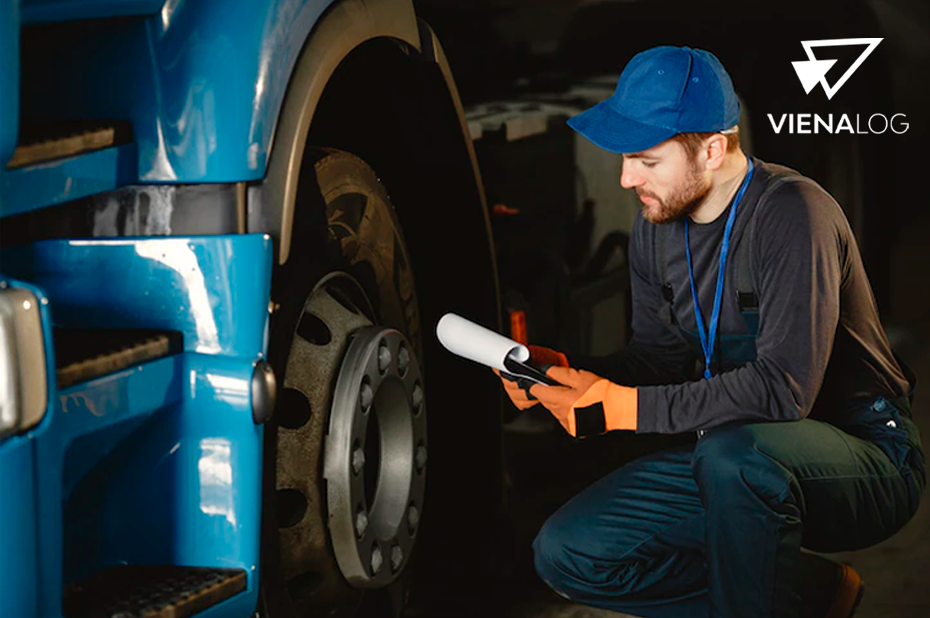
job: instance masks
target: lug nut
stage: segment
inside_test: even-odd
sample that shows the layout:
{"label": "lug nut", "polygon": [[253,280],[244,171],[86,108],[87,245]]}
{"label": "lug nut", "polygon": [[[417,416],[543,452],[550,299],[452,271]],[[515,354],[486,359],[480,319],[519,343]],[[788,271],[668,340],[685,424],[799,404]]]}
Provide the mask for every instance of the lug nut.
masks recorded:
{"label": "lug nut", "polygon": [[398,571],[403,561],[403,552],[402,548],[398,545],[393,545],[391,552],[391,567],[393,572]]}
{"label": "lug nut", "polygon": [[405,373],[409,364],[410,358],[408,350],[402,346],[398,352],[398,366],[400,373]]}
{"label": "lug nut", "polygon": [[373,574],[377,575],[381,568],[383,564],[383,558],[381,550],[379,546],[376,544],[372,550],[371,559],[371,569]]}
{"label": "lug nut", "polygon": [[419,515],[417,507],[415,505],[411,505],[408,511],[407,519],[409,528],[411,533],[415,530],[418,524],[419,520]]}
{"label": "lug nut", "polygon": [[364,535],[368,525],[368,519],[366,511],[361,511],[357,514],[356,521],[356,528],[358,537],[362,538]]}
{"label": "lug nut", "polygon": [[361,399],[361,403],[363,410],[367,410],[371,406],[373,399],[373,391],[370,385],[366,382],[364,382],[361,387],[360,394]]}
{"label": "lug nut", "polygon": [[415,460],[417,471],[422,471],[426,465],[427,459],[427,451],[425,446],[419,445],[416,450],[415,456]]}
{"label": "lug nut", "polygon": [[356,447],[352,455],[352,464],[353,470],[355,474],[359,474],[365,465],[366,461],[365,453],[361,447]]}
{"label": "lug nut", "polygon": [[420,385],[416,384],[413,391],[412,396],[412,401],[414,409],[418,411],[423,402],[423,391]]}
{"label": "lug nut", "polygon": [[389,348],[385,345],[380,345],[378,355],[379,368],[382,373],[388,369],[392,359],[392,356]]}

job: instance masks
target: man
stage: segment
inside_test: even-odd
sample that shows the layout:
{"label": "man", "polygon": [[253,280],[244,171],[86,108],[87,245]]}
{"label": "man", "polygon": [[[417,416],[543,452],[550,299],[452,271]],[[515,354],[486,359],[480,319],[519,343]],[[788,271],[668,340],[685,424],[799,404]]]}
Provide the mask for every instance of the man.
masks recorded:
{"label": "man", "polygon": [[790,170],[746,156],[740,149],[737,128],[740,106],[727,72],[711,53],[687,48],[659,47],[640,53],[623,69],[614,96],[568,121],[573,128],[600,147],[623,155],[621,186],[637,191],[643,207],[634,224],[629,255],[633,302],[631,345],[611,357],[570,363],[563,353],[531,346],[532,358],[563,386],[524,385],[502,380],[511,399],[521,410],[541,402],[573,437],[619,430],[666,433],[697,432],[696,444],[635,460],[578,494],[547,521],[534,542],[536,570],[552,589],[575,601],[648,618],[696,617],[755,618],[807,616],[850,617],[862,595],[862,583],[856,571],[805,551],[831,552],[858,549],[887,539],[915,513],[926,476],[918,434],[909,414],[912,381],[889,347],[853,234],[840,207],[819,185]]}

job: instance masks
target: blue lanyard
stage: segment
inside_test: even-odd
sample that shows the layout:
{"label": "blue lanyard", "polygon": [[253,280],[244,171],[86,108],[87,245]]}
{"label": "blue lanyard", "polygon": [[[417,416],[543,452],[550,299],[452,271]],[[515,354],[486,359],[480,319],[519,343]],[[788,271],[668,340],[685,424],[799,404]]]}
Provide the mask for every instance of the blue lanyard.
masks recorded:
{"label": "blue lanyard", "polygon": [[688,264],[690,284],[699,334],[705,362],[704,378],[710,378],[712,374],[710,370],[718,326],[722,295],[724,284],[725,266],[728,254],[730,238],[738,206],[750,182],[754,168],[753,162],[748,156],[748,171],[736,195],[726,223],[719,262],[714,304],[710,325],[709,341],[705,328],[703,316],[700,307],[696,288],[690,248],[688,218],[685,218],[685,250]]}

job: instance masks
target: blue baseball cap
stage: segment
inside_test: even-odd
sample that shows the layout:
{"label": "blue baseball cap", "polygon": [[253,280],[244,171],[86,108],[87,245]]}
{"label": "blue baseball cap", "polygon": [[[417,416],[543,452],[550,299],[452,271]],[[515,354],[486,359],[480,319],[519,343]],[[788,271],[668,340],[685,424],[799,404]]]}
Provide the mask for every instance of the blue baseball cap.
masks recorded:
{"label": "blue baseball cap", "polygon": [[718,59],[707,51],[685,47],[661,46],[643,51],[632,58],[620,75],[615,92],[611,97],[569,120],[568,125],[601,148],[618,153],[631,153],[648,149],[680,133],[725,131],[737,125],[740,117],[740,104],[728,74]]}

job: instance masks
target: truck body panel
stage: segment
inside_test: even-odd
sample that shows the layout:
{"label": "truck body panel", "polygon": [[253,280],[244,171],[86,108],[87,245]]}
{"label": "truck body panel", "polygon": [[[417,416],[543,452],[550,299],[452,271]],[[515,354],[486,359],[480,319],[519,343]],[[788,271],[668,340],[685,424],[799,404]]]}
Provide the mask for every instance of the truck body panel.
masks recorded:
{"label": "truck body panel", "polygon": [[[12,155],[17,143],[19,115],[19,42],[20,20],[17,0],[0,0],[0,160],[2,168]],[[2,212],[2,194],[0,194],[0,212]]]}
{"label": "truck body panel", "polygon": [[[4,269],[27,281],[42,299],[47,342],[52,342],[51,307],[57,328],[158,328],[182,333],[184,351],[59,390],[50,385],[49,409],[38,427],[0,443],[0,456],[16,474],[1,474],[0,494],[18,497],[11,524],[0,531],[6,565],[18,564],[2,582],[11,592],[1,597],[19,611],[10,615],[62,616],[61,591],[72,581],[115,564],[167,564],[240,568],[247,573],[247,591],[211,609],[209,616],[246,616],[256,605],[259,556],[263,427],[253,422],[252,382],[254,367],[267,353],[272,244],[267,234],[229,236],[41,241],[2,252]],[[49,350],[49,376],[55,376],[54,351]]]}
{"label": "truck body panel", "polygon": [[[231,182],[257,180],[263,178],[280,107],[296,60],[321,16],[333,2],[326,0],[250,0],[232,5],[223,1],[205,0],[199,2],[167,3],[157,15],[113,21],[104,20],[42,38],[41,49],[32,50],[24,38],[24,72],[42,72],[42,85],[24,85],[24,107],[39,120],[69,118],[129,120],[138,153],[137,181],[151,183]],[[356,20],[367,25],[343,52],[374,36],[394,36],[418,46],[416,20],[410,4],[393,0],[372,0],[350,3]],[[333,71],[341,58],[334,58],[323,66]],[[323,85],[329,75],[320,74]]]}
{"label": "truck body panel", "polygon": [[22,23],[44,23],[123,16],[146,15],[153,15],[161,11],[169,11],[178,4],[177,0],[98,0],[21,0]]}
{"label": "truck body panel", "polygon": [[50,163],[0,171],[0,216],[11,216],[113,190],[130,183],[136,178],[137,152],[134,144],[124,144],[70,157]]}

